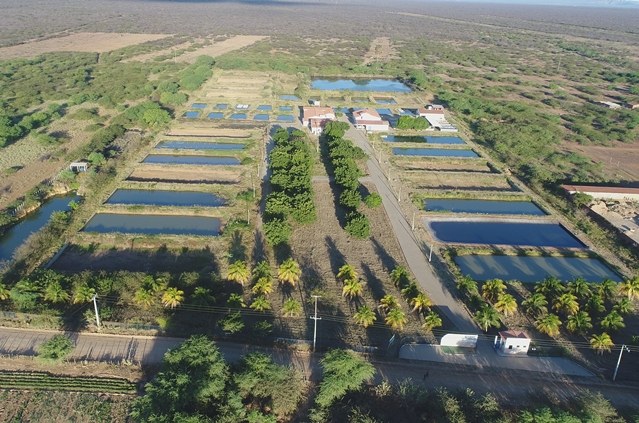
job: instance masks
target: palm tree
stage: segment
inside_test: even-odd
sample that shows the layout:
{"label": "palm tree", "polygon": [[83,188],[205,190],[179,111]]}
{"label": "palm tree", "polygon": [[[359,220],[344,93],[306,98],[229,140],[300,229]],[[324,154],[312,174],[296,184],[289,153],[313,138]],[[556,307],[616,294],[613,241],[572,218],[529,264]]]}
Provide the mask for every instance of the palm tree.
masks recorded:
{"label": "palm tree", "polygon": [[601,327],[605,329],[609,329],[615,331],[625,327],[625,323],[624,323],[623,318],[619,313],[613,310],[607,316],[602,319],[600,323]]}
{"label": "palm tree", "polygon": [[569,331],[579,333],[584,333],[593,327],[590,316],[585,311],[580,311],[575,314],[568,317],[566,327]]}
{"label": "palm tree", "polygon": [[563,312],[568,315],[573,315],[579,311],[579,304],[576,296],[568,292],[563,294],[558,297],[553,305],[553,309],[560,312]]}
{"label": "palm tree", "polygon": [[165,289],[169,282],[162,277],[157,277],[155,278],[151,275],[147,275],[144,279],[142,284],[145,289],[153,293],[159,292]]}
{"label": "palm tree", "polygon": [[564,287],[559,279],[553,276],[549,276],[536,286],[535,292],[543,294],[547,297],[553,298],[564,291]]}
{"label": "palm tree", "polygon": [[10,298],[10,291],[9,291],[4,283],[0,283],[0,301],[4,301]]}
{"label": "palm tree", "polygon": [[597,291],[590,297],[586,303],[586,308],[590,313],[594,313],[596,314],[601,313],[605,311],[604,300],[601,292]]}
{"label": "palm tree", "polygon": [[349,298],[351,300],[361,295],[363,291],[363,287],[361,282],[356,279],[351,279],[345,281],[342,292],[342,295]]}
{"label": "palm tree", "polygon": [[255,266],[252,271],[252,275],[254,280],[258,280],[262,278],[266,278],[271,279],[272,275],[270,264],[265,260],[258,262]]}
{"label": "palm tree", "polygon": [[557,336],[559,333],[559,329],[562,323],[560,319],[557,315],[553,314],[547,314],[538,319],[535,323],[536,326],[539,331],[546,334],[550,336]]}
{"label": "palm tree", "polygon": [[43,299],[52,303],[60,303],[68,301],[70,297],[59,281],[56,280],[49,283],[45,288],[43,292]]}
{"label": "palm tree", "polygon": [[529,313],[535,315],[539,315],[543,314],[547,312],[547,301],[545,297],[542,293],[535,293],[522,302],[522,307]]}
{"label": "palm tree", "polygon": [[90,287],[85,283],[76,286],[73,293],[73,303],[76,304],[85,303],[91,301],[95,293],[94,289]]}
{"label": "palm tree", "polygon": [[598,354],[602,355],[604,351],[610,352],[614,344],[611,338],[608,334],[604,332],[600,335],[593,335],[589,342],[591,346]]}
{"label": "palm tree", "polygon": [[604,300],[612,299],[617,293],[618,288],[619,288],[617,283],[609,279],[605,279],[599,284],[598,288],[599,292]]}
{"label": "palm tree", "polygon": [[369,307],[364,305],[358,309],[356,313],[354,313],[353,318],[356,323],[366,328],[372,325],[377,319],[375,312]]}
{"label": "palm tree", "polygon": [[263,312],[271,309],[271,305],[267,298],[264,296],[259,296],[254,299],[254,300],[250,306],[250,308],[251,308],[259,312]]}
{"label": "palm tree", "polygon": [[398,302],[392,295],[388,294],[387,293],[380,301],[379,307],[381,311],[388,312],[391,310],[399,307],[399,303]]}
{"label": "palm tree", "polygon": [[291,258],[287,258],[279,267],[278,272],[278,277],[279,281],[283,283],[287,283],[293,286],[299,281],[301,274],[301,270],[298,263]]}
{"label": "palm tree", "polygon": [[517,310],[517,301],[512,295],[503,293],[498,296],[497,301],[494,306],[497,311],[503,313],[506,317],[513,313]]}
{"label": "palm tree", "polygon": [[429,331],[442,326],[443,322],[441,318],[436,312],[432,311],[431,310],[424,318],[424,322],[422,326],[424,329],[429,330]]}
{"label": "palm tree", "polygon": [[500,327],[501,323],[498,314],[494,308],[488,304],[483,304],[481,308],[475,315],[476,320],[482,329],[487,332],[490,327]]}
{"label": "palm tree", "polygon": [[620,290],[623,295],[626,295],[629,300],[639,297],[639,276],[635,276],[634,278],[627,280],[620,285]]}
{"label": "palm tree", "polygon": [[238,283],[241,285],[243,285],[247,283],[250,277],[250,273],[246,262],[241,260],[237,260],[229,266],[227,276],[227,280]]}
{"label": "palm tree", "polygon": [[191,296],[191,300],[193,304],[201,306],[206,306],[215,303],[215,297],[211,293],[209,289],[199,286],[194,289],[194,291]]}
{"label": "palm tree", "polygon": [[348,280],[353,280],[358,278],[358,275],[355,269],[352,265],[348,264],[344,264],[344,265],[340,267],[338,272],[336,276],[337,276],[337,278],[344,282]]}
{"label": "palm tree", "polygon": [[482,287],[482,297],[491,303],[495,301],[499,296],[501,294],[506,290],[506,286],[504,282],[500,279],[493,279],[485,282]]}
{"label": "palm tree", "polygon": [[270,277],[264,276],[257,279],[257,280],[252,288],[252,292],[255,294],[268,295],[273,292],[273,283]]}
{"label": "palm tree", "polygon": [[628,314],[632,312],[633,310],[633,305],[631,301],[627,298],[622,298],[613,306],[613,310],[617,311],[620,314]]}
{"label": "palm tree", "polygon": [[133,299],[134,303],[146,310],[153,306],[155,302],[155,297],[152,292],[143,288],[139,288],[135,293]]}
{"label": "palm tree", "polygon": [[400,331],[402,330],[404,326],[407,322],[407,318],[404,312],[399,308],[392,308],[387,314],[385,320],[386,324],[390,326],[393,330]]}
{"label": "palm tree", "polygon": [[178,289],[173,287],[168,287],[164,292],[162,296],[162,303],[164,307],[173,309],[181,304],[184,300],[184,291]]}
{"label": "palm tree", "polygon": [[568,283],[568,291],[574,295],[579,299],[584,299],[588,298],[591,294],[590,286],[583,277],[578,277]]}
{"label": "palm tree", "polygon": [[412,311],[416,311],[421,312],[425,310],[430,308],[433,304],[431,299],[425,294],[420,291],[415,297],[411,299],[410,304],[413,308]]}
{"label": "palm tree", "polygon": [[463,292],[471,295],[478,292],[478,287],[477,282],[468,275],[464,275],[456,280],[456,285],[459,290]]}
{"label": "palm tree", "polygon": [[282,305],[282,314],[286,317],[293,317],[301,315],[302,308],[301,304],[297,301],[289,297]]}
{"label": "palm tree", "polygon": [[406,286],[400,291],[403,297],[408,299],[416,296],[419,294],[419,290],[417,286],[414,282],[413,282]]}
{"label": "palm tree", "polygon": [[390,276],[391,280],[396,287],[401,287],[408,283],[410,279],[410,274],[408,270],[404,266],[398,265],[391,271]]}
{"label": "palm tree", "polygon": [[242,296],[236,293],[231,293],[227,301],[227,306],[237,308],[242,308],[246,307],[246,305]]}

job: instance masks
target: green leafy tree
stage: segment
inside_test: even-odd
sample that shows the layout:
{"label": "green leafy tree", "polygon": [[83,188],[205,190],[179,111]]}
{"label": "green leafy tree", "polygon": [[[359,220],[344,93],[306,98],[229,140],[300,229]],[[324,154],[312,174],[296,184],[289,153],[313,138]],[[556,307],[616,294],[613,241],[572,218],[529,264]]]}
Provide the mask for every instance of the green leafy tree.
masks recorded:
{"label": "green leafy tree", "polygon": [[396,298],[389,294],[387,294],[380,300],[379,309],[387,313],[391,310],[399,307],[399,304]]}
{"label": "green leafy tree", "polygon": [[579,299],[584,299],[588,298],[591,294],[590,286],[584,278],[579,277],[568,283],[568,291]]}
{"label": "green leafy tree", "polygon": [[340,267],[338,272],[336,276],[339,280],[344,281],[358,279],[358,275],[353,265],[348,264],[344,264],[344,265]]}
{"label": "green leafy tree", "polygon": [[250,272],[246,262],[241,260],[237,260],[230,265],[228,269],[227,276],[227,280],[238,283],[242,286],[247,283],[250,277]]}
{"label": "green leafy tree", "polygon": [[135,292],[133,300],[135,304],[146,310],[150,309],[155,303],[156,299],[155,295],[150,291],[144,288],[140,288]]}
{"label": "green leafy tree", "polygon": [[[632,302],[627,298],[622,298],[613,306],[613,310],[623,315],[624,314],[628,314],[632,312],[634,308]],[[0,300],[1,298],[1,293],[0,295]]]}
{"label": "green leafy tree", "polygon": [[257,281],[261,278],[272,278],[272,273],[270,265],[266,259],[257,263],[253,269],[252,273],[253,279]]}
{"label": "green leafy tree", "polygon": [[370,222],[366,216],[356,211],[347,214],[345,229],[351,236],[362,239],[370,237]]}
{"label": "green leafy tree", "polygon": [[499,296],[505,292],[506,286],[503,280],[499,279],[492,279],[485,282],[482,287],[482,297],[491,303],[496,301]]}
{"label": "green leafy tree", "polygon": [[254,300],[249,307],[259,312],[263,312],[271,309],[271,305],[267,298],[264,296],[259,296],[254,299]]}
{"label": "green leafy tree", "polygon": [[242,296],[242,295],[235,293],[231,293],[227,301],[227,305],[230,307],[235,308],[244,308],[247,306],[246,305]]}
{"label": "green leafy tree", "polygon": [[553,307],[556,311],[563,312],[568,315],[573,315],[579,311],[579,303],[576,296],[572,294],[567,292],[559,296],[555,301]]}
{"label": "green leafy tree", "polygon": [[363,290],[363,286],[360,280],[356,279],[350,279],[345,281],[342,291],[342,295],[352,300],[362,295]]}
{"label": "green leafy tree", "polygon": [[391,271],[390,276],[391,280],[396,287],[401,288],[410,283],[411,277],[409,272],[404,266],[398,265]]}
{"label": "green leafy tree", "polygon": [[225,333],[230,334],[235,334],[240,332],[245,329],[245,325],[243,321],[242,316],[239,311],[231,313],[219,322],[221,328]]}
{"label": "green leafy tree", "polygon": [[605,312],[604,300],[601,292],[597,291],[590,297],[586,303],[586,309],[591,313],[597,314]]}
{"label": "green leafy tree", "polygon": [[296,317],[300,315],[302,311],[302,307],[300,303],[292,298],[288,298],[282,305],[282,314],[286,317]]}
{"label": "green leafy tree", "polygon": [[624,295],[630,300],[632,300],[639,297],[639,276],[635,276],[634,278],[624,281],[619,287],[620,292]]}
{"label": "green leafy tree", "polygon": [[457,288],[462,292],[472,295],[476,294],[478,291],[478,286],[477,282],[468,275],[462,275],[461,277],[457,278],[456,283]]}
{"label": "green leafy tree", "polygon": [[292,231],[291,225],[285,219],[279,218],[270,218],[264,222],[264,231],[267,242],[271,245],[275,246],[286,243],[290,238]]}
{"label": "green leafy tree", "polygon": [[71,353],[74,347],[73,343],[70,338],[63,334],[53,335],[52,338],[44,342],[38,349],[38,358],[49,361],[62,361]]}
{"label": "green leafy tree", "polygon": [[281,283],[285,283],[294,286],[299,282],[301,274],[302,273],[298,263],[294,260],[292,258],[288,258],[279,266],[278,271],[278,279]]}
{"label": "green leafy tree", "polygon": [[610,352],[614,344],[611,338],[606,332],[599,335],[595,334],[591,337],[590,342],[591,347],[599,354],[601,355],[605,352]]}
{"label": "green leafy tree", "polygon": [[493,307],[499,312],[502,313],[506,316],[513,314],[517,309],[517,302],[515,298],[510,294],[502,293],[497,298],[497,300]]}
{"label": "green leafy tree", "polygon": [[478,323],[483,330],[487,332],[490,327],[501,327],[501,322],[499,316],[497,312],[494,308],[487,304],[483,304],[479,311],[475,313],[475,318]]}
{"label": "green leafy tree", "polygon": [[376,208],[382,205],[382,200],[381,196],[377,193],[372,193],[368,195],[364,198],[364,200],[365,204],[370,208]]}
{"label": "green leafy tree", "polygon": [[405,314],[401,309],[397,307],[390,310],[386,313],[385,322],[392,329],[396,331],[401,331],[404,327],[408,320]]}
{"label": "green leafy tree", "polygon": [[422,326],[425,329],[430,331],[443,325],[443,322],[441,318],[436,312],[432,311],[430,312],[424,316],[424,322]]}
{"label": "green leafy tree", "polygon": [[553,314],[547,314],[538,319],[535,323],[535,325],[539,331],[553,337],[559,334],[560,327],[562,323],[560,319],[557,315]]}
{"label": "green leafy tree", "polygon": [[336,401],[340,399],[349,392],[360,390],[364,383],[372,379],[375,374],[375,368],[358,355],[351,351],[335,349],[327,352],[321,361],[323,372],[323,379],[319,387],[319,391],[316,397],[316,404],[323,409],[327,409]]}
{"label": "green leafy tree", "polygon": [[598,286],[598,290],[600,294],[604,300],[610,300],[614,298],[617,294],[619,287],[617,283],[609,279],[604,279]]}
{"label": "green leafy tree", "polygon": [[166,289],[162,296],[162,303],[164,307],[173,309],[181,304],[184,300],[184,291],[178,289],[173,287],[171,287]]}
{"label": "green leafy tree", "polygon": [[575,314],[568,317],[566,327],[569,331],[582,334],[593,328],[590,316],[585,311],[580,311]]}
{"label": "green leafy tree", "polygon": [[73,293],[73,304],[79,304],[86,303],[92,300],[93,297],[96,293],[94,288],[89,287],[87,283],[83,283],[75,286]]}
{"label": "green leafy tree", "polygon": [[10,289],[9,291],[4,283],[0,283],[0,301],[4,301],[9,299],[10,297]]}
{"label": "green leafy tree", "polygon": [[522,302],[522,307],[529,313],[533,315],[541,315],[547,313],[547,305],[548,303],[544,295],[540,293],[535,293]]}
{"label": "green leafy tree", "polygon": [[549,276],[540,283],[535,287],[535,292],[540,293],[544,295],[548,298],[554,298],[560,294],[564,292],[565,289],[561,282],[557,277]]}
{"label": "green leafy tree", "polygon": [[259,295],[270,295],[273,291],[273,283],[271,278],[267,277],[260,277],[255,283],[252,288],[252,293]]}
{"label": "green leafy tree", "polygon": [[353,318],[357,324],[361,325],[362,327],[366,328],[372,325],[377,319],[375,312],[369,307],[364,305],[358,308],[358,310],[354,313]]}
{"label": "green leafy tree", "polygon": [[619,313],[613,310],[606,316],[601,320],[600,324],[602,328],[614,331],[618,330],[625,327],[624,319]]}
{"label": "green leafy tree", "polygon": [[65,302],[69,300],[70,296],[68,292],[64,289],[59,281],[54,281],[48,284],[44,289],[43,294],[43,299],[52,303],[56,304]]}
{"label": "green leafy tree", "polygon": [[14,285],[10,291],[10,296],[11,300],[19,311],[29,312],[35,308],[40,297],[40,293],[38,287],[32,282],[28,280],[20,280]]}
{"label": "green leafy tree", "polygon": [[417,295],[410,300],[410,304],[413,308],[412,307],[412,311],[422,312],[428,309],[433,306],[432,300],[425,294],[420,291]]}

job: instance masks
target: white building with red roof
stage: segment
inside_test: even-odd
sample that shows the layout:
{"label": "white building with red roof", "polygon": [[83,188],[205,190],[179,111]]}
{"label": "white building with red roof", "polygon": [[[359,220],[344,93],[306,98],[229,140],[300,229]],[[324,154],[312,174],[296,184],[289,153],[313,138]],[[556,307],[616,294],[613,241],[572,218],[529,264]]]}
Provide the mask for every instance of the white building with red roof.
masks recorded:
{"label": "white building with red roof", "polygon": [[313,134],[320,135],[326,122],[335,120],[336,118],[334,111],[331,107],[324,107],[308,106],[302,108],[302,124],[310,129]]}
{"label": "white building with red roof", "polygon": [[417,109],[417,115],[427,119],[432,128],[439,130],[443,132],[457,132],[458,130],[455,126],[446,120],[444,111],[444,107],[441,105],[432,104],[425,107],[421,107]]}
{"label": "white building with red roof", "polygon": [[383,120],[380,115],[376,110],[372,109],[364,109],[353,112],[353,117],[354,123],[356,128],[364,130],[368,132],[383,131],[389,131],[389,123]]}
{"label": "white building with red roof", "polygon": [[498,336],[495,337],[495,347],[500,354],[511,355],[526,355],[530,346],[531,340],[524,332],[509,330],[507,331],[500,331]]}

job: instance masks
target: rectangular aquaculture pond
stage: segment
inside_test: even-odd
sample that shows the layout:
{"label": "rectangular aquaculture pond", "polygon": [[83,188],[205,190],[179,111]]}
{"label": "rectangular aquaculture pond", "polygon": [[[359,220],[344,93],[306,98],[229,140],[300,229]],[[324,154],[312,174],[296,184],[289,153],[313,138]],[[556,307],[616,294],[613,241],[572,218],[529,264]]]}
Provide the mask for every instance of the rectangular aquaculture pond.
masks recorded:
{"label": "rectangular aquaculture pond", "polygon": [[105,213],[96,213],[89,221],[82,231],[86,232],[109,233],[156,234],[177,235],[197,235],[214,236],[219,235],[221,225],[220,218],[200,216],[174,215],[148,215]]}
{"label": "rectangular aquaculture pond", "polygon": [[282,122],[294,122],[295,120],[294,116],[292,115],[278,115],[277,117],[277,121]]}
{"label": "rectangular aquaculture pond", "polygon": [[224,114],[221,112],[212,112],[207,115],[208,119],[215,120],[222,119],[224,118]]}
{"label": "rectangular aquaculture pond", "polygon": [[184,117],[188,119],[195,119],[199,117],[200,113],[199,111],[188,111],[184,113]]}
{"label": "rectangular aquaculture pond", "polygon": [[298,101],[302,100],[297,96],[295,95],[280,95],[280,99],[282,100],[289,101]]}
{"label": "rectangular aquaculture pond", "polygon": [[497,278],[504,280],[518,280],[525,283],[531,283],[540,282],[548,276],[554,276],[563,281],[567,281],[580,277],[590,282],[600,282],[606,278],[617,282],[621,281],[620,277],[602,261],[596,258],[562,257],[497,256],[483,255],[465,255],[455,257],[454,260],[464,275],[468,275],[475,280],[482,281]]}
{"label": "rectangular aquaculture pond", "polygon": [[475,244],[524,246],[567,248],[582,248],[586,246],[558,223],[536,223],[520,221],[467,220],[449,220],[426,220],[426,225],[436,239],[445,243]]}
{"label": "rectangular aquaculture pond", "polygon": [[157,190],[129,189],[117,189],[109,198],[105,203],[110,204],[137,205],[172,206],[186,206],[219,207],[226,204],[226,200],[212,193],[207,192],[189,191]]}
{"label": "rectangular aquaculture pond", "polygon": [[480,156],[475,151],[468,149],[448,149],[426,148],[396,148],[391,149],[394,155],[403,156],[411,156],[434,157],[446,157],[469,158],[476,158]]}
{"label": "rectangular aquaculture pond", "polygon": [[207,104],[203,103],[193,103],[191,107],[193,109],[205,109],[207,106]]}
{"label": "rectangular aquaculture pond", "polygon": [[268,121],[269,119],[269,114],[256,114],[253,119],[253,120],[258,121]]}
{"label": "rectangular aquaculture pond", "polygon": [[282,112],[292,112],[293,110],[293,106],[279,106],[279,111]]}
{"label": "rectangular aquaculture pond", "polygon": [[166,140],[158,143],[155,148],[158,149],[174,149],[197,150],[243,150],[246,144],[234,143],[219,143],[215,142],[193,141],[171,140]]}
{"label": "rectangular aquaculture pond", "polygon": [[531,201],[512,201],[490,200],[466,199],[454,199],[426,198],[424,201],[424,210],[429,211],[446,211],[458,213],[495,214],[518,215],[546,215],[546,213]]}
{"label": "rectangular aquaculture pond", "polygon": [[381,138],[386,142],[413,143],[443,144],[450,145],[461,145],[466,144],[465,141],[458,137],[445,137],[423,136],[412,136],[390,135],[386,135]]}
{"label": "rectangular aquaculture pond", "polygon": [[224,103],[220,103],[216,104],[215,108],[219,110],[226,110],[228,108],[228,104]]}
{"label": "rectangular aquaculture pond", "polygon": [[257,108],[257,110],[262,111],[272,111],[272,106],[270,105],[259,105]]}
{"label": "rectangular aquaculture pond", "polygon": [[245,113],[235,113],[230,116],[230,119],[237,120],[246,120],[247,118],[247,114]]}
{"label": "rectangular aquaculture pond", "polygon": [[189,155],[171,155],[149,154],[143,161],[143,163],[160,164],[191,165],[239,165],[240,163],[239,159],[232,157],[201,156]]}
{"label": "rectangular aquaculture pond", "polygon": [[322,79],[318,78],[312,80],[311,87],[312,89],[323,90],[330,90],[367,91],[392,92],[407,93],[412,91],[408,86],[401,82],[396,80],[380,79]]}
{"label": "rectangular aquaculture pond", "polygon": [[391,105],[397,104],[397,103],[394,98],[390,97],[374,97],[374,101],[378,104]]}

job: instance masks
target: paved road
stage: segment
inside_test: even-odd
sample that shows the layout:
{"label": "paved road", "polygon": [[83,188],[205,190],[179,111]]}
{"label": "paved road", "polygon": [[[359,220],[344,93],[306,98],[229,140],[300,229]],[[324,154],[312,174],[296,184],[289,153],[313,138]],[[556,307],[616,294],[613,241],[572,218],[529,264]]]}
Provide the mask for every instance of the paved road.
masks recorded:
{"label": "paved road", "polygon": [[[636,406],[639,391],[637,387],[601,382],[594,378],[567,377],[548,373],[513,371],[491,368],[472,368],[460,364],[386,361],[372,361],[377,370],[374,382],[378,383],[385,379],[393,384],[410,378],[429,387],[443,386],[451,389],[471,389],[479,394],[490,393],[506,403],[528,402],[531,397],[547,396],[554,400],[558,398],[569,399],[587,390],[600,392],[618,407]],[[146,364],[158,363],[168,348],[174,348],[185,340],[177,338],[138,337],[81,333],[68,333],[74,340],[76,346],[71,358],[78,360],[108,360],[117,362],[127,359]],[[236,361],[249,352],[260,351],[272,356],[277,363],[290,365],[302,372],[311,380],[318,380],[321,373],[318,358],[309,354],[292,352],[287,350],[252,346],[218,341],[218,346],[226,359],[231,362]],[[58,332],[8,328],[0,328],[0,354],[10,354],[33,355],[39,345]]]}
{"label": "paved road", "polygon": [[438,279],[428,261],[409,223],[404,216],[401,210],[400,205],[391,187],[378,162],[374,159],[375,154],[364,133],[351,126],[345,135],[367,153],[370,157],[367,163],[370,177],[382,198],[382,202],[392,227],[407,263],[419,284],[428,294],[433,301],[451,322],[459,332],[470,333],[477,333],[479,330],[464,308],[450,293]]}

